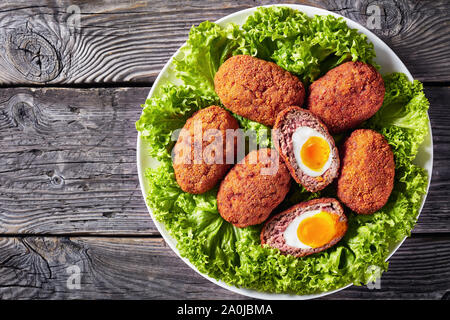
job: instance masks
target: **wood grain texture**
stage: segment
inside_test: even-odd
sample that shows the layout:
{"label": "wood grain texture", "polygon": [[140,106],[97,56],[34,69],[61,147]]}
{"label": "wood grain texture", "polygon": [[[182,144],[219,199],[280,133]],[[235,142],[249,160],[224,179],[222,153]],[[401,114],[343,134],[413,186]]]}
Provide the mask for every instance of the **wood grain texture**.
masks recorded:
{"label": "wood grain texture", "polygon": [[[106,88],[84,89],[49,88],[20,88],[0,89],[0,234],[56,234],[155,235],[159,234],[148,214],[139,187],[136,165],[136,131],[134,125],[141,112],[140,103],[145,101],[149,88]],[[435,160],[430,194],[413,233],[450,232],[450,207],[448,203],[450,192],[448,187],[450,152],[448,145],[450,137],[449,118],[446,101],[450,101],[450,87],[426,87],[425,92],[431,103],[430,115],[433,127]]]}
{"label": "wood grain texture", "polygon": [[[430,105],[429,114],[431,123],[433,138],[433,173],[430,187],[426,202],[414,231],[423,232],[450,232],[450,186],[450,147],[450,114],[448,111],[448,101],[450,101],[450,87],[424,87],[425,96],[429,99]],[[435,224],[438,215],[439,224]]]}
{"label": "wood grain texture", "polygon": [[[434,169],[429,195],[413,234],[390,260],[390,270],[381,277],[381,288],[370,290],[365,287],[352,287],[324,299],[450,299],[450,293],[450,180],[450,134],[448,106],[450,99],[450,60],[447,53],[450,40],[449,2],[444,0],[408,1],[266,0],[256,2],[252,0],[181,0],[130,0],[126,1],[42,0],[5,0],[0,3],[0,107],[0,299],[240,299],[245,298],[212,284],[185,265],[163,241],[149,216],[139,188],[136,166],[136,133],[134,125],[152,83],[168,59],[186,40],[190,27],[206,20],[213,21],[239,10],[271,3],[296,3],[317,6],[346,16],[369,28],[391,47],[415,77],[430,84],[424,88],[431,105],[430,114],[433,131],[434,153]],[[71,265],[81,269],[81,289],[68,289]]]}
{"label": "wood grain texture", "polygon": [[[231,295],[225,290],[210,283],[193,271],[176,256],[160,238],[145,238],[64,238],[28,237],[26,238],[0,238],[0,299],[90,299],[94,298],[109,299],[192,299],[198,297],[207,297],[211,299],[228,298],[239,298],[239,295]],[[68,289],[67,283],[71,274],[69,267],[76,265],[81,272],[80,284],[81,289]]]}
{"label": "wood grain texture", "polygon": [[[81,237],[69,238],[49,237],[12,238],[0,238],[0,299],[89,299],[93,298],[110,299],[240,299],[245,298],[221,288],[205,279],[182,262],[160,238],[103,238]],[[383,274],[379,282],[379,287],[371,289],[353,286],[340,292],[327,297],[325,299],[435,299],[448,298],[450,285],[450,238],[445,237],[435,239],[416,237],[407,240],[395,255],[391,258],[389,271]],[[71,273],[69,268],[75,264],[81,272],[80,289],[70,289],[67,285]]]}
{"label": "wood grain texture", "polygon": [[[167,60],[186,40],[190,27],[206,20],[214,21],[224,16],[246,8],[273,3],[299,3],[321,7],[348,17],[370,28],[386,42],[399,55],[415,78],[429,82],[450,80],[450,65],[447,50],[450,39],[450,27],[448,16],[450,3],[444,0],[434,1],[309,1],[264,0],[256,2],[251,0],[233,1],[187,1],[136,0],[122,1],[54,1],[39,0],[30,5],[25,0],[15,1],[3,1],[0,5],[0,39],[5,45],[0,48],[0,84],[57,84],[148,83],[153,81]],[[377,18],[378,24],[371,23],[374,18],[372,10],[374,5],[380,7]]]}
{"label": "wood grain texture", "polygon": [[[411,1],[399,0],[356,1],[348,0],[342,1],[326,1],[325,8],[349,18],[368,28],[383,40],[400,58],[415,78],[429,82],[449,81],[450,61],[448,53],[448,47],[450,43],[450,18],[448,14],[450,7],[450,1],[416,0]],[[380,18],[377,18],[378,13]]]}
{"label": "wood grain texture", "polygon": [[89,232],[111,234],[153,234],[157,232],[146,209],[139,186],[136,165],[136,144],[137,134],[134,124],[141,112],[140,103],[144,102],[150,88],[103,89],[68,89],[56,88],[36,89],[17,88],[13,89],[0,89],[0,233],[21,234],[25,233],[80,234]]}

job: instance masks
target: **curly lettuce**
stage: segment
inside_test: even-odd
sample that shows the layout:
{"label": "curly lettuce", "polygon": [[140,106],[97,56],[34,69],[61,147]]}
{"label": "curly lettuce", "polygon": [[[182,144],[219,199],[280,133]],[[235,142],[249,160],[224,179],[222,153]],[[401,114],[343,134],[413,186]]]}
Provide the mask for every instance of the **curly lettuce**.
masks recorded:
{"label": "curly lettuce", "polygon": [[424,94],[422,84],[417,80],[410,82],[405,74],[398,73],[394,73],[384,77],[385,86],[386,92],[383,104],[379,111],[366,124],[368,127],[378,131],[387,137],[397,159],[396,162],[397,167],[405,165],[402,161],[412,161],[416,156],[420,145],[428,133],[428,123],[429,121],[427,113],[429,105],[428,101]]}
{"label": "curly lettuce", "polygon": [[[422,142],[428,133],[428,102],[418,81],[410,82],[404,74],[396,73],[384,77],[386,92],[383,105],[379,112],[361,126],[376,130],[384,135],[394,151],[396,166],[394,189],[386,206],[373,215],[365,216],[349,212],[349,231],[338,244],[327,250],[301,259],[283,255],[276,249],[261,247],[259,237],[261,225],[239,229],[222,219],[218,212],[216,198],[217,188],[199,196],[183,192],[176,182],[170,156],[173,145],[173,135],[196,110],[221,102],[214,91],[214,75],[221,63],[233,54],[247,54],[274,61],[307,82],[312,81],[328,70],[347,60],[360,60],[372,64],[375,52],[364,36],[347,27],[344,21],[331,16],[311,17],[289,8],[271,7],[258,9],[241,27],[232,24],[222,27],[206,21],[190,31],[189,39],[175,62],[175,74],[185,85],[177,86],[169,83],[157,91],[143,106],[143,114],[135,126],[148,146],[150,156],[160,161],[157,168],[147,168],[145,174],[148,186],[147,203],[152,208],[155,218],[163,224],[176,241],[179,252],[203,273],[232,285],[270,292],[282,292],[306,294],[328,291],[353,283],[357,285],[365,284],[372,279],[374,268],[380,272],[386,270],[388,265],[385,261],[393,245],[411,232],[428,182],[426,171],[412,163]],[[284,209],[296,203],[321,196],[336,196],[332,185],[318,193],[310,193],[295,183],[278,210]],[[271,141],[265,126],[234,114],[242,129],[251,129],[257,132],[257,143],[261,146],[271,146]]]}
{"label": "curly lettuce", "polygon": [[136,128],[144,139],[151,142],[149,145],[149,155],[157,160],[170,159],[170,150],[173,145],[173,140],[172,135],[175,130],[183,127],[186,121],[194,112],[210,105],[218,103],[218,97],[202,90],[191,86],[176,86],[170,83],[159,88],[152,98],[147,100],[142,106],[143,110],[141,117],[136,123]]}
{"label": "curly lettuce", "polygon": [[326,16],[316,16],[312,18],[301,12],[284,7],[269,7],[258,10],[250,17],[242,27],[246,32],[247,37],[252,41],[257,57],[274,61],[283,68],[295,74],[306,84],[310,83],[327,71],[346,61],[357,60],[372,64],[375,54],[372,43],[368,43],[366,35],[358,33],[356,29],[350,29],[342,18],[337,18],[330,15]]}

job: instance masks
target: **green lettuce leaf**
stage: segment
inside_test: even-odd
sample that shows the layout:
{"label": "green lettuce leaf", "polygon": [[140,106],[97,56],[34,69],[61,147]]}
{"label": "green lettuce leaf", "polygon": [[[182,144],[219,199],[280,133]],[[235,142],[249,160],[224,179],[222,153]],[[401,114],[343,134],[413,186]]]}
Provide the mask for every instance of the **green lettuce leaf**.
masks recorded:
{"label": "green lettuce leaf", "polygon": [[272,147],[271,133],[270,128],[262,124],[248,119],[236,114],[232,114],[237,120],[241,128],[243,129],[244,133],[247,133],[248,138],[253,140],[256,145],[262,148],[268,147]]}
{"label": "green lettuce leaf", "polygon": [[405,74],[398,73],[394,73],[384,77],[386,92],[384,101],[380,110],[367,122],[366,126],[382,133],[388,140],[395,154],[397,167],[404,166],[415,158],[419,147],[428,133],[428,125],[429,121],[427,111],[429,107],[429,103],[424,93],[422,84],[417,80],[410,82]]}
{"label": "green lettuce leaf", "polygon": [[368,42],[366,36],[353,29],[349,28],[343,19],[330,16],[319,16],[309,17],[304,13],[285,7],[261,7],[240,27],[231,23],[223,28],[211,22],[207,21],[191,29],[187,43],[181,50],[181,57],[175,60],[175,68],[178,78],[182,79],[185,84],[194,86],[210,93],[214,93],[214,76],[220,65],[228,58],[233,55],[244,54],[255,56],[262,59],[275,62],[283,68],[295,74],[306,84],[311,82],[330,69],[346,61],[353,60],[358,60],[378,66],[373,61],[375,54],[373,44]]}
{"label": "green lettuce leaf", "polygon": [[242,27],[256,52],[256,56],[263,59],[274,61],[283,68],[297,75],[306,84],[310,83],[327,71],[346,61],[353,60],[359,60],[373,65],[375,55],[373,44],[368,42],[366,36],[348,27],[343,19],[330,16],[315,16],[311,18],[301,12],[285,7],[267,7],[261,8],[252,15]]}
{"label": "green lettuce leaf", "polygon": [[177,77],[182,80],[186,85],[190,85],[204,92],[208,95],[215,95],[214,86],[214,76],[220,65],[235,52],[235,54],[251,54],[246,48],[245,40],[242,36],[238,26],[230,24],[223,28],[212,22],[206,21],[191,29],[187,42],[180,50],[181,57],[177,57],[174,61]]}
{"label": "green lettuce leaf", "polygon": [[170,83],[163,86],[154,94],[152,99],[147,99],[143,106],[143,111],[141,117],[136,123],[136,129],[141,132],[141,137],[149,142],[149,155],[157,160],[170,159],[170,150],[174,143],[172,135],[174,131],[183,127],[187,119],[196,111],[207,106],[218,103],[218,97],[214,94],[189,86],[176,86]]}
{"label": "green lettuce leaf", "polygon": [[145,173],[149,188],[147,196],[147,203],[153,210],[153,214],[158,221],[162,222],[171,235],[177,242],[177,247],[181,255],[188,258],[199,270],[216,278],[229,277],[228,282],[232,277],[232,270],[239,265],[240,256],[236,251],[236,245],[243,236],[252,232],[252,228],[240,229],[235,227],[222,219],[218,212],[216,198],[217,190],[213,190],[201,195],[195,195],[183,192],[176,182],[172,165],[170,160],[163,160],[157,168],[148,168]]}

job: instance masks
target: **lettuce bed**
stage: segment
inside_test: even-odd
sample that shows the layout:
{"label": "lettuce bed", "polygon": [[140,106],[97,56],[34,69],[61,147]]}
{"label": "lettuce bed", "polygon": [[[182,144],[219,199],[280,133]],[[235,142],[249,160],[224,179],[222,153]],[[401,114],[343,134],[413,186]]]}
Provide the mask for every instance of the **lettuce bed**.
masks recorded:
{"label": "lettuce bed", "polygon": [[[187,44],[182,50],[182,57],[175,61],[175,72],[185,85],[165,84],[143,106],[143,113],[136,126],[149,148],[151,156],[161,163],[156,169],[147,169],[145,174],[149,187],[147,202],[157,220],[163,223],[177,243],[180,254],[190,260],[200,272],[232,285],[272,292],[307,294],[332,290],[351,283],[360,285],[372,280],[374,271],[387,269],[386,258],[392,245],[410,234],[427,187],[427,176],[425,170],[411,163],[428,131],[427,111],[429,104],[418,81],[410,82],[404,74],[396,73],[384,76],[386,93],[382,109],[373,117],[361,126],[374,129],[386,137],[395,154],[396,173],[394,190],[386,206],[373,215],[361,216],[348,211],[349,229],[344,239],[335,246],[323,252],[299,259],[279,254],[277,249],[261,248],[259,239],[260,225],[242,229],[236,228],[222,219],[217,210],[216,189],[201,195],[193,195],[183,192],[175,181],[170,152],[174,143],[171,138],[173,131],[182,127],[189,116],[197,110],[220,102],[214,91],[213,80],[216,70],[230,55],[247,54],[272,61],[296,75],[307,85],[332,68],[348,60],[358,60],[373,64],[374,49],[365,36],[348,27],[344,21],[330,16],[318,16],[311,18],[298,11],[282,7],[259,8],[241,27],[232,24],[222,27],[207,21],[192,29]],[[324,196],[333,196],[335,192],[332,185],[320,192],[312,194],[295,184],[279,210],[304,200]],[[242,128],[255,130],[260,133],[268,132],[265,126],[235,115]],[[257,137],[260,145],[270,145],[270,138],[262,135]],[[335,141],[340,142],[343,136],[337,136]]]}

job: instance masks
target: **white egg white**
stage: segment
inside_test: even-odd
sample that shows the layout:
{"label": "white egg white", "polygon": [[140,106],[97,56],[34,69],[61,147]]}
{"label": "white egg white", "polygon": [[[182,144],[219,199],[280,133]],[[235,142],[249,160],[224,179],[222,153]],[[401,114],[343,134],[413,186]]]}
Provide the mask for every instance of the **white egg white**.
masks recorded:
{"label": "white egg white", "polygon": [[[306,175],[314,177],[320,176],[330,167],[332,160],[332,149],[330,144],[328,140],[320,133],[316,130],[312,129],[313,128],[303,126],[298,128],[293,134],[292,137],[293,151],[295,155],[296,161],[300,168]],[[312,136],[316,136],[323,139],[327,142],[330,151],[329,156],[327,161],[320,171],[312,170],[305,165],[302,160],[300,150],[301,152],[302,147],[307,140]]]}
{"label": "white egg white", "polygon": [[287,245],[297,248],[306,249],[311,249],[312,247],[307,245],[303,243],[298,239],[297,232],[299,224],[305,219],[313,216],[321,212],[323,210],[312,210],[310,211],[302,214],[293,219],[284,232],[283,236]]}

